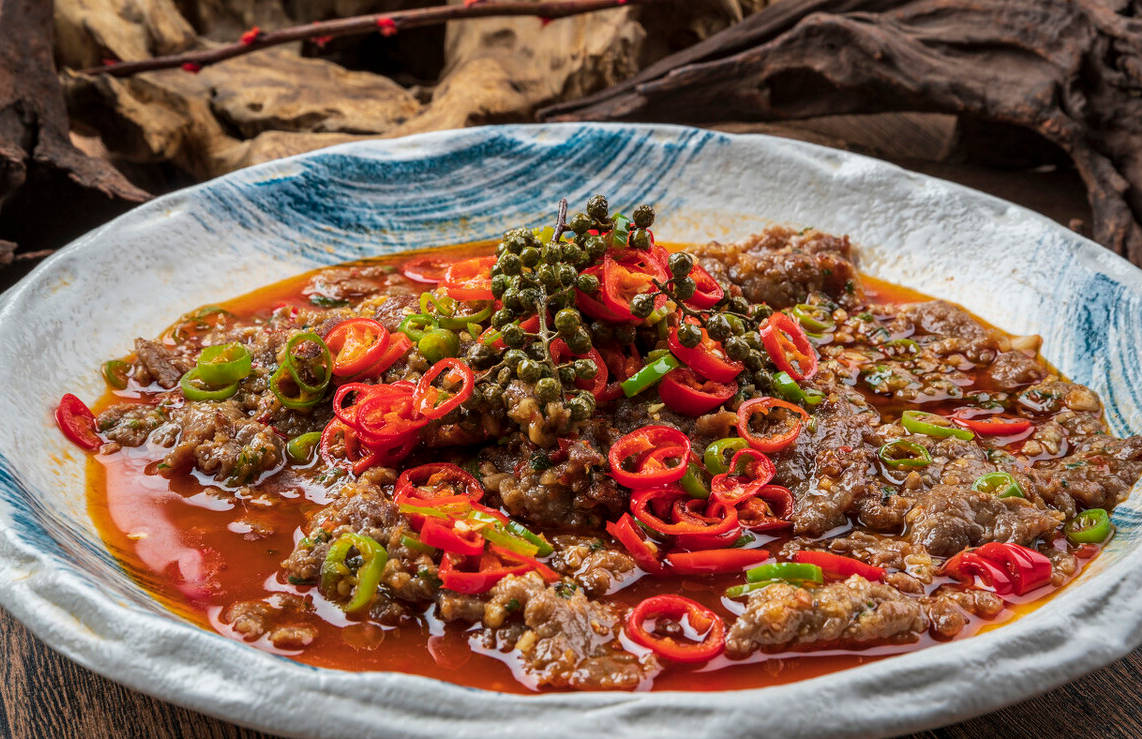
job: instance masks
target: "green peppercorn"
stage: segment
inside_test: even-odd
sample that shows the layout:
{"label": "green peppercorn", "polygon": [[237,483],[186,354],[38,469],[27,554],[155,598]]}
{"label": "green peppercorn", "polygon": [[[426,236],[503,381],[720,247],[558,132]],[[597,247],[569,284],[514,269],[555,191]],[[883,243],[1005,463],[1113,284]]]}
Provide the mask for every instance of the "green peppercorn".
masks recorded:
{"label": "green peppercorn", "polygon": [[772,376],[766,371],[763,369],[753,371],[753,382],[758,388],[767,389],[772,386]]}
{"label": "green peppercorn", "polygon": [[646,250],[650,248],[651,244],[650,233],[643,229],[636,229],[629,235],[629,243],[631,247],[641,250]]}
{"label": "green peppercorn", "polygon": [[670,255],[668,259],[668,265],[672,275],[676,278],[684,277],[690,274],[694,264],[694,260],[692,256],[685,252],[677,252]]}
{"label": "green peppercorn", "polygon": [[573,215],[568,224],[572,231],[580,235],[585,234],[591,227],[591,219],[585,212],[578,212]]}
{"label": "green peppercorn", "polygon": [[575,332],[581,326],[581,318],[578,311],[570,308],[561,310],[555,315],[554,322],[555,326],[559,333],[566,336]]}
{"label": "green peppercorn", "polygon": [[760,322],[769,318],[773,313],[772,308],[765,304],[760,304],[753,307],[748,315],[756,321]]}
{"label": "green peppercorn", "polygon": [[559,244],[555,242],[549,242],[542,247],[540,254],[542,262],[546,264],[555,265],[561,261],[562,255],[562,250]]}
{"label": "green peppercorn", "polygon": [[513,376],[513,370],[506,367],[499,369],[496,378],[498,384],[505,386],[510,382]]}
{"label": "green peppercorn", "polygon": [[562,248],[563,260],[573,267],[585,266],[586,262],[588,258],[584,250],[572,243],[565,243]]}
{"label": "green peppercorn", "polygon": [[521,292],[519,288],[515,287],[509,287],[502,296],[502,300],[504,307],[514,311],[520,310],[523,306],[521,299]]}
{"label": "green peppercorn", "polygon": [[512,323],[507,325],[502,329],[501,338],[506,346],[516,348],[522,346],[526,339],[525,332],[518,323]]}
{"label": "green peppercorn", "polygon": [[492,324],[493,328],[500,329],[509,324],[515,317],[513,312],[507,308],[502,308],[494,313],[492,317]]}
{"label": "green peppercorn", "polygon": [[596,235],[591,235],[585,242],[584,247],[591,261],[596,261],[602,257],[606,251],[607,247],[605,240],[601,237]]}
{"label": "green peppercorn", "polygon": [[503,294],[509,286],[509,278],[504,274],[494,275],[491,281],[491,289],[493,296],[498,299],[502,298]]}
{"label": "green peppercorn", "polygon": [[519,284],[521,288],[536,288],[540,287],[541,283],[537,275],[533,272],[524,272],[518,276]]}
{"label": "green peppercorn", "polygon": [[540,261],[540,252],[538,249],[529,246],[524,248],[520,253],[520,260],[525,267],[535,267]]}
{"label": "green peppercorn", "polygon": [[541,365],[536,361],[532,359],[525,359],[516,366],[516,374],[521,381],[529,383],[534,383],[542,377],[542,372]]}
{"label": "green peppercorn", "polygon": [[538,400],[542,402],[550,402],[558,399],[561,393],[561,387],[559,381],[550,377],[545,377],[538,380],[535,384],[535,394]]}
{"label": "green peppercorn", "polygon": [[597,194],[588,199],[586,206],[586,211],[589,216],[596,221],[602,222],[607,220],[609,205],[606,197],[601,194]]}
{"label": "green peppercorn", "polygon": [[693,348],[702,342],[702,333],[699,327],[690,323],[685,323],[677,329],[677,339],[682,346],[688,348]]}
{"label": "green peppercorn", "polygon": [[577,359],[573,364],[576,379],[587,380],[594,379],[598,373],[598,368],[595,362],[589,359]]}
{"label": "green peppercorn", "polygon": [[579,273],[571,264],[564,263],[559,265],[556,271],[558,276],[559,284],[566,286],[570,286],[575,284]]}
{"label": "green peppercorn", "polygon": [[541,297],[540,292],[534,287],[527,287],[520,291],[520,302],[525,306],[531,310],[528,312],[534,312],[534,309]]}
{"label": "green peppercorn", "polygon": [[644,204],[635,208],[632,215],[632,219],[636,226],[644,229],[648,228],[653,224],[655,217],[655,212],[654,207]]}
{"label": "green peppercorn", "polygon": [[600,282],[597,276],[590,274],[580,274],[577,279],[576,285],[583,293],[591,294],[595,293],[600,287]]}
{"label": "green peppercorn", "polygon": [[568,346],[573,354],[584,354],[590,351],[592,345],[591,338],[584,328],[580,327],[573,334],[566,338],[566,342]]}
{"label": "green peppercorn", "polygon": [[509,349],[504,353],[503,360],[506,366],[515,369],[519,364],[527,359],[527,355],[522,351],[518,349]]}
{"label": "green peppercorn", "polygon": [[745,366],[751,370],[757,370],[762,368],[764,364],[763,358],[760,352],[754,351],[751,350],[744,359]]}
{"label": "green peppercorn", "polygon": [[510,253],[500,257],[498,263],[503,273],[507,275],[516,275],[520,274],[522,267],[522,263],[518,255]]}
{"label": "green peppercorn", "polygon": [[674,280],[674,293],[682,300],[687,300],[691,298],[696,291],[696,283],[691,277],[682,277]]}
{"label": "green peppercorn", "polygon": [[559,276],[558,271],[552,264],[541,264],[535,272],[541,284],[549,290],[558,287],[559,283]]}
{"label": "green peppercorn", "polygon": [[728,310],[744,315],[748,315],[750,305],[748,300],[742,296],[735,296],[730,298],[727,305]]}
{"label": "green peppercorn", "polygon": [[[533,342],[524,347],[523,350],[528,356],[542,362],[546,362],[547,356],[542,342]],[[542,366],[546,369],[547,365],[543,364]]]}
{"label": "green peppercorn", "polygon": [[561,309],[573,306],[575,302],[574,296],[564,289],[560,289],[548,297],[548,308],[553,311],[557,312]]}
{"label": "green peppercorn", "polygon": [[721,313],[716,313],[707,320],[706,327],[708,335],[715,340],[720,341],[724,340],[732,334],[731,327],[726,315]]}
{"label": "green peppercorn", "polygon": [[613,334],[616,341],[623,344],[629,344],[634,342],[637,336],[637,332],[636,327],[630,324],[624,324],[622,325],[613,327]]}
{"label": "green peppercorn", "polygon": [[750,348],[746,344],[740,337],[732,336],[726,339],[724,345],[727,356],[731,359],[737,361],[743,361],[750,352]]}
{"label": "green peppercorn", "polygon": [[505,237],[504,242],[510,253],[518,255],[526,245],[525,237],[517,231],[513,231],[508,233]]}
{"label": "green peppercorn", "polygon": [[592,411],[588,404],[577,397],[568,402],[567,406],[571,414],[572,420],[579,421],[585,420],[590,417]]}
{"label": "green peppercorn", "polygon": [[736,335],[740,335],[744,333],[746,328],[744,322],[737,315],[728,315],[727,319],[731,329],[732,334]]}
{"label": "green peppercorn", "polygon": [[590,323],[590,332],[594,339],[601,342],[606,342],[614,338],[614,331],[612,325],[606,322],[597,320]]}
{"label": "green peppercorn", "polygon": [[754,350],[760,350],[762,345],[759,333],[755,331],[747,331],[739,337],[745,342],[749,349]]}
{"label": "green peppercorn", "polygon": [[636,318],[643,319],[648,317],[654,309],[655,295],[647,293],[643,293],[634,296],[630,302],[630,308],[631,312]]}
{"label": "green peppercorn", "polygon": [[558,376],[561,383],[568,385],[574,383],[576,377],[573,365],[563,365],[558,368]]}

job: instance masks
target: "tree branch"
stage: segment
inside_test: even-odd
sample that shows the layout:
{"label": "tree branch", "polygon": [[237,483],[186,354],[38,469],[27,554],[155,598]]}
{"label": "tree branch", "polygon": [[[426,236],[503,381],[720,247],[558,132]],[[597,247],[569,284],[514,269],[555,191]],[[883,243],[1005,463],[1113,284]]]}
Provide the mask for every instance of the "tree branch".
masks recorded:
{"label": "tree branch", "polygon": [[306,24],[264,33],[252,29],[237,43],[138,61],[121,62],[80,70],[81,74],[104,74],[121,77],[159,69],[182,68],[192,71],[235,57],[270,47],[303,40],[324,39],[378,32],[389,37],[402,30],[460,19],[513,16],[534,16],[548,20],[630,5],[663,5],[676,0],[547,0],[539,2],[482,2],[430,7],[350,17]]}

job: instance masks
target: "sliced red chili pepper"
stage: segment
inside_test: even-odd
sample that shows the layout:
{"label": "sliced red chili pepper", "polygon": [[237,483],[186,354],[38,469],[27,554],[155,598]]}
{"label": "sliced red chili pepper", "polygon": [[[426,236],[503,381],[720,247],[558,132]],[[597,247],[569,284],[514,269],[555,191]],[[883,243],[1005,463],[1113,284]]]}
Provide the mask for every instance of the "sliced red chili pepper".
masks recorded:
{"label": "sliced red chili pepper", "polygon": [[496,261],[496,257],[476,257],[454,263],[449,266],[442,282],[442,286],[445,292],[457,300],[494,300],[491,288],[491,269]]}
{"label": "sliced red chili pepper", "polygon": [[[475,384],[474,374],[468,365],[456,358],[445,358],[435,363],[421,378],[417,384],[413,399],[416,411],[427,419],[437,419],[446,415],[471,397]],[[446,370],[450,370],[445,379],[455,382],[461,382],[461,387],[449,394],[431,383]],[[442,395],[446,398],[443,402],[437,403]]]}
{"label": "sliced red chili pepper", "polygon": [[796,562],[816,565],[820,567],[825,575],[838,579],[846,579],[854,574],[860,576],[869,581],[882,581],[885,575],[885,570],[880,567],[873,566],[852,558],[828,552],[803,550],[798,552],[793,556]]}
{"label": "sliced red chili pepper", "polygon": [[618,521],[607,523],[605,528],[627,551],[632,557],[640,568],[651,574],[662,574],[665,570],[659,558],[659,550],[657,545],[643,536],[633,518],[628,514],[624,513]]}
{"label": "sliced red chili pepper", "polygon": [[391,446],[398,438],[403,440],[407,434],[414,433],[427,424],[428,420],[417,413],[413,398],[414,388],[402,385],[391,384],[373,386],[373,390],[356,404],[356,430],[361,441],[370,446]]}
{"label": "sliced red chili pepper", "polygon": [[413,345],[410,337],[402,333],[398,333],[390,336],[386,347],[379,357],[376,363],[361,373],[360,378],[366,378],[378,377],[399,360],[406,356]]}
{"label": "sliced red chili pepper", "polygon": [[[363,383],[353,382],[339,386],[334,396],[332,406],[334,414],[344,424],[350,427],[356,427],[357,403],[377,386]],[[352,405],[346,405],[345,401],[352,394],[357,394]]]}
{"label": "sliced red chili pepper", "polygon": [[639,321],[632,316],[614,311],[605,304],[602,299],[603,265],[596,265],[582,270],[582,274],[594,276],[600,282],[600,289],[591,295],[576,288],[576,303],[578,308],[587,315],[602,321],[612,323],[633,323]]}
{"label": "sliced red chili pepper", "polygon": [[[792,521],[788,519],[792,511],[793,500],[791,492],[781,486],[773,485],[768,485],[762,487],[756,496],[745,499],[737,505],[738,516],[740,525],[745,529],[755,532],[764,532],[788,528],[792,526]],[[769,492],[772,498],[773,488],[782,491],[788,495],[788,507],[787,512],[778,513],[773,503],[762,495]],[[782,500],[778,505],[786,505]]]}
{"label": "sliced red chili pepper", "polygon": [[695,263],[692,268],[689,276],[696,282],[696,290],[693,296],[684,302],[688,305],[698,309],[710,309],[724,298],[724,288],[710,275],[708,271],[699,264]]}
{"label": "sliced red chili pepper", "polygon": [[[722,653],[725,648],[725,626],[723,620],[712,610],[692,600],[676,595],[671,594],[654,596],[639,603],[631,612],[626,623],[626,633],[631,640],[670,660],[687,663],[708,661]],[[681,624],[688,642],[684,642],[672,635],[659,634],[647,630],[646,622],[666,618]]]}
{"label": "sliced red chili pepper", "polygon": [[952,421],[980,435],[1001,436],[1012,436],[1028,431],[1032,426],[1032,422],[1027,419],[1014,418],[998,415],[994,415],[984,418],[973,418],[967,415],[972,409],[966,409],[957,412],[949,417]]}
{"label": "sliced red chili pepper", "polygon": [[67,439],[81,448],[88,451],[93,451],[100,448],[102,441],[96,432],[94,415],[85,403],[74,395],[69,393],[62,396],[54,414],[56,422],[61,431]]}
{"label": "sliced red chili pepper", "polygon": [[[791,403],[771,397],[759,397],[744,402],[738,407],[737,429],[739,433],[754,449],[768,453],[779,451],[793,444],[799,435],[803,426],[809,419],[808,413],[800,407]],[[752,418],[759,415],[766,418],[772,416],[791,416],[792,423],[765,435],[758,435],[751,427]]]}
{"label": "sliced red chili pepper", "polygon": [[[763,452],[748,448],[737,451],[732,457],[728,472],[716,475],[711,480],[711,496],[733,507],[747,498],[752,497],[776,475],[776,466]],[[740,468],[744,468],[743,474],[737,474]]]}
{"label": "sliced red chili pepper", "polygon": [[389,342],[389,332],[384,326],[375,320],[364,318],[353,318],[337,324],[325,337],[326,344],[334,355],[332,374],[338,377],[351,377],[375,366],[384,354]]}
{"label": "sliced red chili pepper", "polygon": [[[730,383],[744,370],[744,364],[727,358],[721,343],[709,338],[705,328],[701,328],[702,341],[693,348],[684,347],[677,339],[677,326],[671,326],[668,336],[668,347],[674,355],[697,373],[715,382],[722,383]],[[690,323],[697,323],[693,318],[687,318]]]}
{"label": "sliced red chili pepper", "polygon": [[763,344],[778,369],[787,373],[795,380],[800,381],[813,378],[818,371],[818,358],[815,349],[799,324],[785,313],[775,312],[769,318],[766,325],[761,329],[760,333]]}
{"label": "sliced red chili pepper", "polygon": [[455,528],[454,523],[443,519],[426,516],[420,531],[420,540],[425,544],[444,551],[466,556],[477,556],[483,553],[485,541],[478,531],[463,531]]}
{"label": "sliced red chili pepper", "polygon": [[499,545],[489,543],[488,549],[506,563],[517,562],[528,567],[528,569],[536,571],[546,582],[551,583],[559,581],[562,577],[549,567],[535,558],[511,550]]}
{"label": "sliced red chili pepper", "polygon": [[443,587],[461,594],[480,594],[488,591],[500,580],[509,575],[523,575],[531,568],[526,564],[517,564],[507,567],[496,554],[490,551],[484,551],[480,557],[477,571],[461,570],[459,565],[464,563],[463,559],[451,554],[444,554],[438,572]]}
{"label": "sliced red chili pepper", "polygon": [[394,497],[410,497],[428,500],[461,494],[466,495],[470,502],[479,502],[484,494],[484,489],[477,479],[458,466],[450,463],[434,462],[407,469],[400,474],[396,481]]}
{"label": "sliced red chili pepper", "polygon": [[769,553],[763,549],[713,549],[704,551],[686,552],[673,552],[667,555],[666,560],[669,569],[674,573],[684,575],[697,575],[735,572],[761,563],[769,558]]}
{"label": "sliced red chili pepper", "polygon": [[723,508],[725,514],[719,518],[709,517],[709,510],[706,517],[685,516],[672,522],[665,521],[660,514],[654,512],[654,507],[665,507],[672,512],[675,501],[682,499],[689,499],[689,494],[677,486],[669,486],[658,488],[637,490],[631,494],[631,514],[639,521],[655,531],[660,533],[679,537],[679,543],[690,548],[700,548],[696,543],[704,544],[739,527],[735,508]]}
{"label": "sliced red chili pepper", "polygon": [[410,259],[402,264],[399,269],[404,276],[413,281],[428,284],[436,284],[444,279],[450,266],[453,264],[453,260],[438,256],[424,255]]}
{"label": "sliced red chili pepper", "polygon": [[[644,488],[660,486],[675,482],[685,474],[690,455],[691,444],[689,437],[677,429],[658,425],[640,428],[620,438],[610,449],[608,455],[612,477],[621,484],[633,488]],[[657,449],[677,447],[683,452],[673,465],[666,465],[661,458],[645,456],[647,452]],[[630,471],[624,466],[631,458],[635,458],[636,469]]]}
{"label": "sliced red chili pepper", "polygon": [[944,573],[961,580],[967,580],[976,574],[999,594],[1014,593],[1019,596],[1050,583],[1052,572],[1050,560],[1038,551],[1013,543],[990,542],[976,549],[960,552],[945,563]]}
{"label": "sliced red chili pepper", "polygon": [[631,311],[630,302],[634,296],[655,291],[654,280],[665,280],[666,276],[661,266],[653,259],[647,255],[639,253],[621,262],[608,255],[604,257],[601,287],[599,293],[602,303],[613,314],[619,316],[621,321],[638,321]]}
{"label": "sliced red chili pepper", "polygon": [[576,387],[590,391],[597,400],[602,400],[609,375],[607,366],[598,350],[593,347],[585,354],[572,354],[565,341],[560,337],[551,342],[549,349],[553,361],[557,364],[563,363],[569,357],[577,359],[588,359],[594,363],[597,369],[595,377],[589,380],[575,380]]}
{"label": "sliced red chili pepper", "polygon": [[659,396],[669,409],[681,414],[695,417],[705,414],[729,400],[737,391],[736,385],[711,381],[699,376],[688,367],[680,367],[668,373],[658,384]]}

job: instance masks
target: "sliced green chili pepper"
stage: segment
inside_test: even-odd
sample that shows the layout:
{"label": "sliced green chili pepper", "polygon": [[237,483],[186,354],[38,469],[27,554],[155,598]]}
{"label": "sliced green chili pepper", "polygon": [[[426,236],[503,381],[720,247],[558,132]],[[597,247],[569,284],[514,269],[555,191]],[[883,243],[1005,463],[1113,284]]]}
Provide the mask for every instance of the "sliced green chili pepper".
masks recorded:
{"label": "sliced green chili pepper", "polygon": [[111,360],[103,364],[102,372],[106,382],[111,388],[122,390],[128,387],[130,364],[120,360]]}
{"label": "sliced green chili pepper", "polygon": [[881,350],[890,356],[900,356],[905,354],[914,356],[919,353],[920,347],[918,343],[911,339],[901,338],[888,341],[880,345]]}
{"label": "sliced green chili pepper", "polygon": [[811,407],[819,404],[825,398],[824,393],[813,388],[802,388],[787,372],[781,371],[773,374],[773,384],[778,393],[790,402],[806,404]]}
{"label": "sliced green chili pepper", "polygon": [[345,561],[350,550],[355,547],[364,562],[356,571],[357,582],[350,600],[342,609],[350,614],[369,606],[380,583],[383,570],[388,558],[385,548],[372,538],[354,533],[344,533],[331,545],[320,571],[322,589],[327,591],[332,589],[340,577],[350,574],[350,569]]}
{"label": "sliced green chili pepper", "polygon": [[[291,374],[287,365],[283,364],[270,376],[270,388],[275,396],[284,407],[296,410],[311,408],[321,401],[324,393],[310,393],[298,388],[298,394],[294,396],[288,395],[280,386],[281,381]],[[238,384],[234,384],[235,392]]]}
{"label": "sliced green chili pepper", "polygon": [[[294,336],[287,342],[283,364],[300,390],[305,393],[320,396],[328,386],[331,380],[332,360],[330,350],[323,340],[314,332],[304,332]],[[303,359],[309,361],[313,358],[298,358],[294,356],[294,348],[305,342],[311,342],[318,346],[320,352],[319,356],[320,364],[315,367],[311,365],[306,368],[313,371],[314,376],[319,378],[316,384],[311,384],[302,379],[297,363]],[[316,372],[319,367],[320,373]]]}
{"label": "sliced green chili pepper", "polygon": [[995,495],[1000,498],[1015,497],[1025,498],[1024,492],[1015,478],[1007,472],[998,471],[980,476],[973,484],[971,489]]}
{"label": "sliced green chili pepper", "polygon": [[625,248],[628,243],[631,220],[619,213],[617,213],[612,216],[613,229],[611,233],[612,245],[618,248]]}
{"label": "sliced green chili pepper", "polygon": [[768,581],[754,582],[733,586],[725,590],[724,595],[729,598],[737,598],[755,591],[763,589],[778,582],[777,580],[766,580]]}
{"label": "sliced green chili pepper", "polygon": [[793,317],[797,319],[805,329],[816,332],[827,332],[835,329],[835,322],[832,317],[832,311],[820,305],[797,304],[790,311]]}
{"label": "sliced green chili pepper", "polygon": [[290,439],[286,446],[287,453],[292,460],[299,463],[307,462],[311,457],[315,448],[320,441],[323,432],[309,432]]}
{"label": "sliced green chili pepper", "polygon": [[439,325],[435,317],[425,313],[420,313],[416,314],[412,314],[404,318],[398,327],[398,331],[407,335],[413,341],[418,343],[427,331],[438,327]]}
{"label": "sliced green chili pepper", "polygon": [[481,339],[481,343],[486,346],[490,346],[502,338],[502,333],[497,330],[491,330]]}
{"label": "sliced green chili pepper", "polygon": [[667,354],[646,365],[629,378],[621,383],[621,387],[626,397],[632,397],[656,384],[669,372],[681,366],[681,362],[671,354]]}
{"label": "sliced green chili pepper", "polygon": [[252,373],[252,358],[247,348],[239,343],[233,342],[227,344],[208,346],[203,348],[197,361],[197,367],[203,381],[212,385],[226,385],[240,381]]}
{"label": "sliced green chili pepper", "polygon": [[[438,320],[441,327],[454,330],[468,329],[473,324],[479,324],[489,319],[492,315],[493,309],[491,304],[487,303],[481,309],[469,314],[454,315],[448,316],[440,316]],[[480,332],[477,328],[477,334]]]}
{"label": "sliced green chili pepper", "polygon": [[685,474],[679,481],[680,487],[688,493],[691,498],[700,499],[708,499],[710,495],[709,490],[699,475],[699,467],[695,464],[689,463]]}
{"label": "sliced green chili pepper", "polygon": [[506,528],[510,533],[523,538],[536,545],[537,549],[536,556],[543,557],[552,554],[554,550],[552,546],[543,535],[538,535],[528,529],[521,524],[514,520],[509,520]]}
{"label": "sliced green chili pepper", "polygon": [[180,387],[186,399],[193,401],[219,401],[227,399],[237,393],[238,389],[237,383],[219,388],[211,386],[201,380],[199,368],[195,367],[181,377],[180,382]]}
{"label": "sliced green chili pepper", "polygon": [[478,531],[489,542],[506,548],[514,552],[528,556],[535,556],[538,552],[538,546],[524,538],[510,533],[502,526],[502,522],[496,517],[482,511],[474,510],[469,515],[467,519],[487,524]]}
{"label": "sliced green chili pepper", "polygon": [[404,547],[412,551],[430,555],[436,552],[436,548],[425,544],[412,534],[404,534],[401,538],[401,542]]}
{"label": "sliced green chili pepper", "polygon": [[823,572],[820,566],[808,563],[786,562],[764,564],[747,570],[747,581],[752,583],[770,580],[782,580],[794,582],[806,582],[823,583]]}
{"label": "sliced green chili pepper", "polygon": [[450,316],[454,315],[456,304],[456,300],[450,296],[444,295],[437,295],[432,292],[423,292],[420,296],[419,303],[420,309],[422,314],[430,314],[429,305],[435,307],[435,313],[439,316]]}
{"label": "sliced green chili pepper", "polygon": [[1101,543],[1107,540],[1112,533],[1113,528],[1106,510],[1101,508],[1091,508],[1083,511],[1075,516],[1065,527],[1065,533],[1068,539],[1072,544]]}
{"label": "sliced green chili pepper", "polygon": [[712,442],[706,449],[702,458],[707,471],[714,475],[726,473],[729,468],[729,460],[726,456],[732,457],[733,453],[749,447],[748,442],[744,439],[736,437],[728,437]]}
{"label": "sliced green chili pepper", "polygon": [[880,460],[887,466],[894,469],[910,469],[924,467],[931,463],[932,459],[930,454],[926,448],[912,441],[901,439],[896,439],[882,446],[878,453]]}
{"label": "sliced green chili pepper", "polygon": [[404,503],[399,503],[398,508],[400,513],[421,515],[438,518],[448,518],[449,514],[438,508],[427,506],[420,506]]}
{"label": "sliced green chili pepper", "polygon": [[447,329],[435,328],[424,333],[417,344],[419,352],[430,362],[435,363],[447,357],[455,357],[459,354],[460,342],[456,333]]}
{"label": "sliced green chili pepper", "polygon": [[945,417],[937,414],[914,410],[906,410],[901,417],[901,423],[905,429],[912,433],[925,435],[940,438],[946,438],[950,437],[962,440],[970,440],[974,438],[974,432],[954,425]]}

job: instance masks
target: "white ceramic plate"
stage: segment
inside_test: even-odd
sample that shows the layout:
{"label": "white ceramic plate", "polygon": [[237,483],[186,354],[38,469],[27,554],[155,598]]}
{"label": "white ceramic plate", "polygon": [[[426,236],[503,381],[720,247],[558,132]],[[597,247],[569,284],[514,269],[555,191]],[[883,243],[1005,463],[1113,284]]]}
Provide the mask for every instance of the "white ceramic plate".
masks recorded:
{"label": "white ceramic plate", "polygon": [[739,238],[775,220],[849,234],[862,246],[864,271],[957,302],[1010,332],[1043,334],[1047,360],[1103,396],[1116,434],[1142,433],[1142,272],[1098,246],[1027,210],[964,188],[852,154],[764,136],[733,136],[676,126],[553,125],[481,128],[341,146],[255,167],[151,202],[85,236],[40,266],[0,300],[0,585],[0,603],[61,654],[133,688],[209,714],[287,735],[424,736],[651,734],[663,737],[897,733],[941,724],[1003,706],[1102,666],[1142,642],[1142,508],[1139,490],[1114,513],[1119,535],[1079,581],[1035,613],[991,632],[806,681],[758,690],[718,693],[567,693],[526,696],[491,693],[399,673],[349,673],[307,667],[201,630],[168,613],[132,582],[108,554],[86,513],[83,458],[52,425],[51,409],[65,391],[91,401],[103,391],[97,364],[130,351],[132,337],[156,335],[174,316],[317,266],[395,250],[493,237],[510,225],[549,223],[559,197],[578,203],[600,191],[622,206],[653,202],[661,215],[655,230],[666,241]]}

